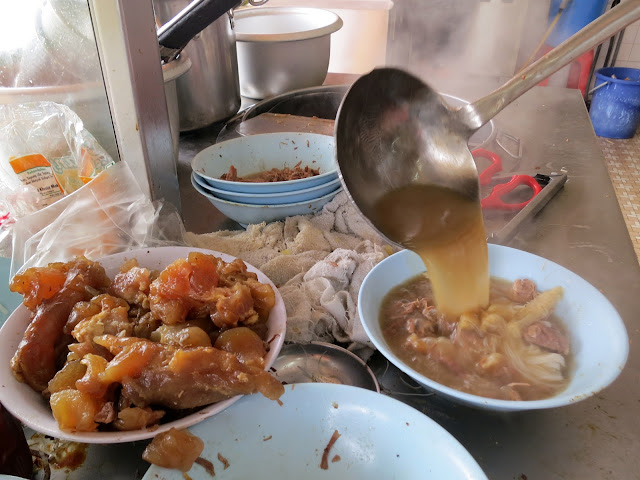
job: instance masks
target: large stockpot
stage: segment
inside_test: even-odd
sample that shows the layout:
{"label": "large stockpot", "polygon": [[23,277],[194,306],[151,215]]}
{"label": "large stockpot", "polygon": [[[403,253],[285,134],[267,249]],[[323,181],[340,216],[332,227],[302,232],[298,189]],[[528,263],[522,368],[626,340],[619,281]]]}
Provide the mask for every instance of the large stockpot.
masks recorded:
{"label": "large stockpot", "polygon": [[[231,11],[216,20],[194,37],[183,50],[193,63],[193,68],[176,80],[177,99],[179,107],[179,123],[181,131],[194,130],[228,118],[237,113],[241,103],[236,50],[235,34],[233,28],[233,18]],[[174,17],[189,4],[190,0],[154,0],[154,11],[159,22],[163,23]]]}

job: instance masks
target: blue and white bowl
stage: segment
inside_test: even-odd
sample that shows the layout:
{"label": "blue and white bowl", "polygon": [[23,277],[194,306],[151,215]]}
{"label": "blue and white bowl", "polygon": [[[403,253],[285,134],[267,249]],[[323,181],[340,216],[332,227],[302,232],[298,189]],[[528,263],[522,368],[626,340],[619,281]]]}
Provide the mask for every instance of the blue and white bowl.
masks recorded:
{"label": "blue and white bowl", "polygon": [[[334,148],[334,138],[330,136],[310,133],[266,133],[231,139],[208,147],[197,154],[192,161],[192,170],[206,183],[212,187],[229,192],[271,194],[311,188],[338,178]],[[293,167],[300,162],[302,169],[306,166],[319,170],[320,174],[312,177],[278,182],[238,182],[223,180],[219,178],[233,165],[241,177],[276,168]]]}
{"label": "blue and white bowl", "polygon": [[256,205],[275,205],[295,203],[313,200],[338,190],[341,188],[340,179],[338,178],[310,188],[279,193],[267,193],[263,194],[257,193],[238,193],[212,187],[201,177],[197,173],[193,172],[193,180],[207,192],[220,199],[241,203]]}
{"label": "blue and white bowl", "polygon": [[250,224],[256,224],[281,220],[287,217],[292,216],[309,214],[318,212],[327,203],[341,190],[341,187],[321,197],[302,202],[284,204],[264,205],[259,205],[233,202],[219,198],[209,193],[205,190],[196,182],[194,173],[192,173],[191,180],[193,187],[210,201],[221,213],[245,227]]}

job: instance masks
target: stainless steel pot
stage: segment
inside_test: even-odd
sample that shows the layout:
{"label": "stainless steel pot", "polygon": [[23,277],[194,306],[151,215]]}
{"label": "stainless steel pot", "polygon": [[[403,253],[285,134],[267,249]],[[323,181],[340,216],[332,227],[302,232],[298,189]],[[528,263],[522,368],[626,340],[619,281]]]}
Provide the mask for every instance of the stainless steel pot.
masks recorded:
{"label": "stainless steel pot", "polygon": [[[205,28],[190,41],[183,50],[191,60],[194,67],[176,80],[176,86],[179,109],[179,123],[181,131],[194,130],[228,118],[237,112],[241,103],[235,37],[232,15],[230,11]],[[174,18],[190,4],[190,0],[153,0],[154,8],[158,22],[163,23]]]}

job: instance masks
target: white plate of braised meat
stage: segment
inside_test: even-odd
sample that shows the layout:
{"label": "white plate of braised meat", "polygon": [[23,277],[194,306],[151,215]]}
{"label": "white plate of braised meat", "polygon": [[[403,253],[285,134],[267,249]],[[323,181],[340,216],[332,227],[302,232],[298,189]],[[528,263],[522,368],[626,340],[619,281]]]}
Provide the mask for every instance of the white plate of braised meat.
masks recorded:
{"label": "white plate of braised meat", "polygon": [[81,257],[70,261],[27,270],[12,278],[12,288],[25,298],[0,330],[0,402],[17,418],[32,429],[57,438],[87,443],[117,443],[146,439],[173,428],[185,428],[225,409],[244,394],[260,393],[275,401],[284,391],[282,385],[268,371],[282,347],[286,326],[286,309],[275,285],[260,271],[229,255],[187,247],[163,247],[135,250],[109,256],[94,262]]}

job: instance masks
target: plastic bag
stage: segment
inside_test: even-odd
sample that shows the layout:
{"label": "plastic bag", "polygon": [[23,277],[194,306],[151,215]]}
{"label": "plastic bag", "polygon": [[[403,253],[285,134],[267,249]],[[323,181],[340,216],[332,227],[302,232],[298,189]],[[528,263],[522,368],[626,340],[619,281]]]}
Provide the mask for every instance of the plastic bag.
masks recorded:
{"label": "plastic bag", "polygon": [[110,156],[84,127],[81,119],[67,106],[51,102],[32,102],[28,103],[0,105],[0,253],[5,253],[13,224],[17,219],[51,205],[80,188],[114,162]]}
{"label": "plastic bag", "polygon": [[114,162],[107,152],[101,147],[90,132],[85,129],[79,116],[66,106],[52,102],[31,102],[29,103],[0,105],[0,171],[2,182],[15,190],[21,187],[34,187],[40,196],[39,208],[45,207],[80,188]]}
{"label": "plastic bag", "polygon": [[184,245],[184,227],[178,212],[173,205],[161,201],[151,202],[143,193],[125,162],[118,162],[100,174],[83,188],[44,209],[17,220],[13,227],[11,278],[20,270],[37,266],[44,266],[52,262],[67,262],[80,254],[95,261],[104,256],[137,248],[173,245]]}

